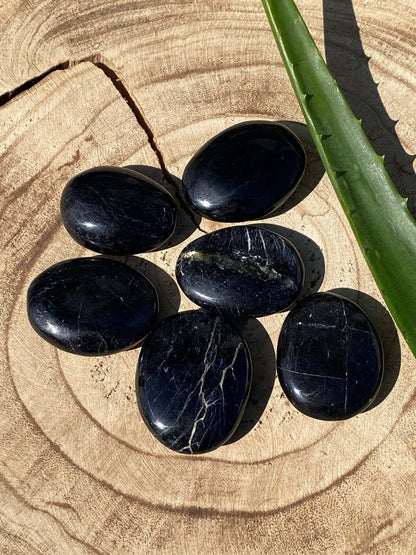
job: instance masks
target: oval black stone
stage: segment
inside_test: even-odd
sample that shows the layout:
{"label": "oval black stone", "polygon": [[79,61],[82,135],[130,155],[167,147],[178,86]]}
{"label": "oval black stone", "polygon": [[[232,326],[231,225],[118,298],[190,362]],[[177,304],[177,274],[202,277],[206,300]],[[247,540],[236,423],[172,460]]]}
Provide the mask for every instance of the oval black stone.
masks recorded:
{"label": "oval black stone", "polygon": [[73,259],[61,262],[50,267],[35,278],[28,289],[27,306],[29,320],[34,329],[45,339],[56,347],[75,354],[95,356],[108,354],[128,349],[138,344],[148,333],[156,322],[158,310],[158,300],[156,291],[151,283],[141,274],[123,263],[102,257]]}
{"label": "oval black stone", "polygon": [[156,438],[167,447],[177,452],[194,454],[213,450],[229,439],[240,421],[250,390],[252,375],[250,356],[244,341],[237,331],[223,318],[200,310],[179,313],[161,321],[144,342],[139,359],[136,382],[138,405],[144,421]]}
{"label": "oval black stone", "polygon": [[383,374],[383,350],[378,334],[370,320],[356,304],[335,294],[327,293],[317,293],[306,298],[293,308],[285,320],[280,334],[277,351],[277,370],[279,379],[284,392],[295,407],[306,415],[319,419],[330,420],[346,419],[366,409],[373,401],[379,389]]}
{"label": "oval black stone", "polygon": [[209,219],[225,222],[240,222],[263,217],[281,205],[294,191],[304,172],[306,161],[305,152],[298,138],[286,126],[273,122],[249,122],[238,124],[227,129],[210,140],[195,154],[186,167],[183,176],[183,190],[186,200],[195,211]]}
{"label": "oval black stone", "polygon": [[179,285],[187,296],[197,305],[218,313],[235,317],[258,317],[288,309],[297,299],[302,288],[304,276],[303,264],[294,246],[288,241],[276,233],[256,226],[236,226],[219,230],[205,235],[193,241],[181,252],[176,265],[176,275]]}
{"label": "oval black stone", "polygon": [[173,233],[176,222],[176,204],[171,195],[157,183],[146,176],[132,170],[112,167],[98,167],[82,172],[70,180],[64,189],[61,200],[61,213],[64,225],[75,241],[96,252],[114,255],[125,255],[146,252],[158,248],[170,238]]}

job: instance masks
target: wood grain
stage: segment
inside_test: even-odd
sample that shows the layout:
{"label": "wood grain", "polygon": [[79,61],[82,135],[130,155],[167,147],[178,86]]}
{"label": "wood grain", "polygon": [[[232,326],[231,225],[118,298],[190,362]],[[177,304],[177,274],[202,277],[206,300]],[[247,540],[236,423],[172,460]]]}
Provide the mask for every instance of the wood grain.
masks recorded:
{"label": "wood grain", "polygon": [[[300,554],[413,553],[416,540],[416,424],[415,361],[387,313],[314,148],[277,53],[260,2],[206,1],[129,2],[94,0],[89,3],[15,0],[0,5],[1,71],[0,75],[1,253],[1,382],[0,425],[1,467],[0,550],[5,553],[295,553]],[[235,122],[254,119],[285,120],[303,140],[310,161],[302,184],[287,205],[262,223],[290,237],[307,261],[307,291],[341,289],[369,313],[382,335],[386,360],[386,379],[375,408],[340,424],[309,419],[292,409],[275,380],[274,353],[284,313],[252,321],[242,330],[249,344],[255,365],[255,380],[247,411],[233,441],[212,453],[194,457],[174,454],[155,442],[139,417],[133,384],[139,350],[98,358],[84,358],[57,351],[38,337],[28,324],[25,305],[27,286],[38,273],[58,260],[91,254],[70,239],[59,219],[59,196],[68,179],[80,171],[101,164],[137,167],[161,181],[179,198],[179,179],[188,160],[207,139]],[[414,66],[416,11],[413,1],[324,0],[301,0],[298,5],[345,92],[378,150],[385,150],[387,167],[401,190],[415,207],[414,153],[416,149],[416,72]],[[224,225],[195,218],[182,205],[177,233],[164,250],[123,260],[144,272],[159,288],[162,317],[194,306],[179,293],[174,277],[175,261],[185,242]]]}

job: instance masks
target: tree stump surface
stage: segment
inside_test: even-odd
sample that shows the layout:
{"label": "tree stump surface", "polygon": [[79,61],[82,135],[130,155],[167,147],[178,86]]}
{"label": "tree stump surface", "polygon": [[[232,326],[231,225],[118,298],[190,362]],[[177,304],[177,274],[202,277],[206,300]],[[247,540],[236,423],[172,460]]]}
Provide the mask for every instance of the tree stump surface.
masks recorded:
{"label": "tree stump surface", "polygon": [[[282,64],[260,1],[196,0],[122,2],[106,0],[52,2],[13,0],[0,4],[1,72],[0,76],[1,236],[1,401],[0,405],[1,469],[0,551],[4,553],[179,553],[414,554],[416,542],[416,399],[415,388],[416,362],[388,314],[313,145]],[[340,290],[365,309],[380,332],[385,350],[386,379],[373,409],[344,422],[325,422],[304,417],[288,403],[275,376],[275,348],[284,313],[251,321],[243,331],[252,352],[255,369],[253,389],[242,422],[233,441],[211,453],[199,456],[177,455],[156,442],[142,422],[136,404],[134,385],[139,349],[106,357],[81,358],[55,349],[33,332],[26,317],[26,288],[37,274],[60,260],[93,254],[75,243],[65,231],[59,215],[60,194],[67,181],[78,172],[97,165],[134,166],[159,180],[178,197],[180,177],[188,160],[205,141],[234,123],[258,119],[285,121],[301,137],[308,155],[308,169],[295,195],[265,223],[292,239],[307,262],[307,286],[310,291]],[[410,0],[299,0],[298,6],[334,74],[378,152],[386,155],[386,167],[414,212],[416,205],[414,154],[416,150],[416,5]],[[178,290],[173,274],[178,254],[189,240],[226,225],[194,217],[182,206],[176,235],[163,250],[126,259],[156,284],[161,298],[161,317],[194,307]]]}

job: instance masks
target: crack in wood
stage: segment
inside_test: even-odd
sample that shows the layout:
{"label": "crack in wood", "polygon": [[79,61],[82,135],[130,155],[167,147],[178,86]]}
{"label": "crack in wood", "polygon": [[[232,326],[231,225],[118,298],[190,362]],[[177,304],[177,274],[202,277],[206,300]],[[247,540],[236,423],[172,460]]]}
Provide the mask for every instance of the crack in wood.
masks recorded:
{"label": "crack in wood", "polygon": [[29,90],[42,81],[55,71],[61,71],[73,67],[82,63],[90,63],[102,71],[107,78],[108,78],[124,100],[133,114],[136,120],[145,133],[149,144],[156,156],[164,179],[172,188],[176,198],[181,207],[190,218],[194,226],[202,232],[208,233],[200,227],[195,216],[184,201],[177,185],[167,168],[163,155],[158,145],[153,132],[138,103],[130,92],[127,86],[109,60],[105,59],[99,54],[96,53],[79,60],[68,60],[55,65],[39,75],[28,80],[14,89],[0,95],[0,108],[22,93]]}
{"label": "crack in wood", "polygon": [[65,61],[50,68],[41,74],[30,79],[25,82],[12,90],[7,92],[0,95],[0,108],[17,96],[30,89],[43,80],[52,73],[56,71],[67,69],[72,65],[70,61]]}

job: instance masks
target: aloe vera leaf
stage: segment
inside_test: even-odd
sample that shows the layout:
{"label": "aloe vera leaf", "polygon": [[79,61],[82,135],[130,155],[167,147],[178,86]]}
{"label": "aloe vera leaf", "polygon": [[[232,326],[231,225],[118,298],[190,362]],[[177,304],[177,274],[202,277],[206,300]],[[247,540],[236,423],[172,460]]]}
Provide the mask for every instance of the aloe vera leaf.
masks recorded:
{"label": "aloe vera leaf", "polygon": [[293,0],[262,0],[276,42],[304,116],[325,168],[373,276],[390,311],[412,352],[416,357],[416,223],[407,207],[407,200],[401,197],[391,180],[384,166],[383,157],[378,156],[362,129],[360,121],[356,119],[325,63],[312,37]]}

